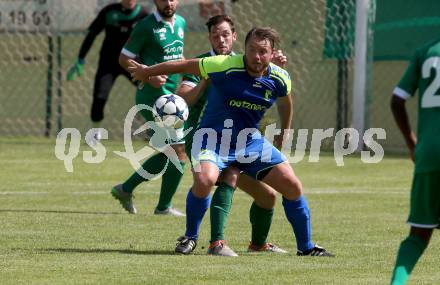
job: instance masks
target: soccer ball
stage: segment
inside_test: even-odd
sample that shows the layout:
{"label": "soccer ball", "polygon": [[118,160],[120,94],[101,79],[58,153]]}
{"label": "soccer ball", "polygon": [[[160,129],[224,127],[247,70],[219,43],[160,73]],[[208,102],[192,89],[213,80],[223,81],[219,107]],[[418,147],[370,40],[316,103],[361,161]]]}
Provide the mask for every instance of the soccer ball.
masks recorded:
{"label": "soccer ball", "polygon": [[177,95],[173,94],[169,94],[161,96],[157,99],[154,105],[153,109],[153,113],[155,120],[159,126],[178,129],[183,127],[184,123],[187,119],[189,114],[188,106],[183,98]]}

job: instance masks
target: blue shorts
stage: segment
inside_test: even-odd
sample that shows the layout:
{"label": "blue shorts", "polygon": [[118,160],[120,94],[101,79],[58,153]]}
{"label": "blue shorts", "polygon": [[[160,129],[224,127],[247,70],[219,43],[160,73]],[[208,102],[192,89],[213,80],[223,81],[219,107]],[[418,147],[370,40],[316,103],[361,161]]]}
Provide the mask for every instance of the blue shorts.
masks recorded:
{"label": "blue shorts", "polygon": [[198,162],[204,162],[208,161],[216,164],[220,171],[224,170],[229,166],[233,166],[238,168],[246,174],[256,179],[259,177],[259,173],[286,161],[286,157],[267,140],[263,137],[249,139],[243,146],[227,144],[222,146],[219,141],[214,145],[209,145],[205,139],[200,146],[196,146],[193,144],[191,155],[192,156],[193,168],[197,171],[196,166]]}

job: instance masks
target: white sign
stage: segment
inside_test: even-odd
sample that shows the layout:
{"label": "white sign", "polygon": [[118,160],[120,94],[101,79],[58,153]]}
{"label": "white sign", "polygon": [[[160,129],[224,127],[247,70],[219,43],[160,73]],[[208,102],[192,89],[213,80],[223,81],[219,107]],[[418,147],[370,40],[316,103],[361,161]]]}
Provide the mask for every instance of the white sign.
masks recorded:
{"label": "white sign", "polygon": [[0,0],[0,31],[5,32],[47,32],[85,30],[96,15],[97,5],[97,0],[5,0]]}
{"label": "white sign", "polygon": [[[0,0],[0,32],[62,32],[83,31],[87,29],[90,24],[102,8],[111,3],[120,2],[116,0]],[[231,0],[181,0],[180,5],[177,12],[186,19],[187,23],[188,31],[206,31],[205,23],[211,16],[223,13],[227,14],[231,13]],[[153,11],[153,1],[149,0],[142,0],[137,2],[144,5],[151,11]]]}

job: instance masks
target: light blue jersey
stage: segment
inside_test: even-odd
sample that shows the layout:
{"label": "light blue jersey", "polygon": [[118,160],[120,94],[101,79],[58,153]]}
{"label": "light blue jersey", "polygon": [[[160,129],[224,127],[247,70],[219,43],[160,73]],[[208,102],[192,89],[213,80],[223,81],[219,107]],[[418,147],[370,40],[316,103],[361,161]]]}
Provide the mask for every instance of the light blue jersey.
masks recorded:
{"label": "light blue jersey", "polygon": [[[289,96],[291,89],[291,82],[288,73],[277,65],[269,64],[267,75],[256,78],[250,76],[246,70],[243,55],[234,55],[232,56],[217,56],[202,58],[199,62],[199,66],[202,77],[210,79],[212,84],[208,96],[207,104],[203,112],[202,117],[193,141],[192,156],[195,161],[209,161],[215,163],[221,171],[231,165],[236,166],[249,175],[256,178],[260,172],[284,161],[285,157],[269,142],[259,133],[258,129],[260,121],[266,110],[270,108],[278,97]],[[207,129],[212,130],[211,136],[201,136]],[[213,131],[216,138],[212,139]]]}
{"label": "light blue jersey", "polygon": [[219,132],[224,128],[224,121],[231,118],[233,122],[233,137],[237,135],[239,131],[248,128],[258,128],[260,121],[265,113],[273,104],[277,98],[289,95],[291,90],[291,81],[287,72],[283,69],[273,64],[269,65],[267,76],[256,78],[250,76],[245,69],[244,59],[244,55],[234,55],[230,56],[215,56],[202,58],[199,63],[200,70],[202,77],[211,79],[212,85],[211,91],[208,94],[208,102],[203,112],[199,128],[212,128]]}

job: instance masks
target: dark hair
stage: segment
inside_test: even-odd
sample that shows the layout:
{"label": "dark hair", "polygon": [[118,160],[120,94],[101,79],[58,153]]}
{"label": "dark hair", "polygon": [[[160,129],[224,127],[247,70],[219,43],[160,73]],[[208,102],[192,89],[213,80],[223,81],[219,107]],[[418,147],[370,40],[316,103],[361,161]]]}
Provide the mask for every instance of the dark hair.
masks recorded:
{"label": "dark hair", "polygon": [[268,27],[253,27],[247,34],[245,40],[245,46],[249,40],[254,37],[260,40],[268,40],[271,44],[272,48],[274,48],[276,43],[277,45],[280,41],[280,37],[278,33],[275,29]]}
{"label": "dark hair", "polygon": [[219,24],[223,22],[227,22],[230,25],[232,32],[235,32],[234,22],[233,22],[232,18],[227,15],[223,14],[222,14],[211,17],[207,22],[206,25],[208,29],[208,32],[211,32],[211,27],[212,27]]}

